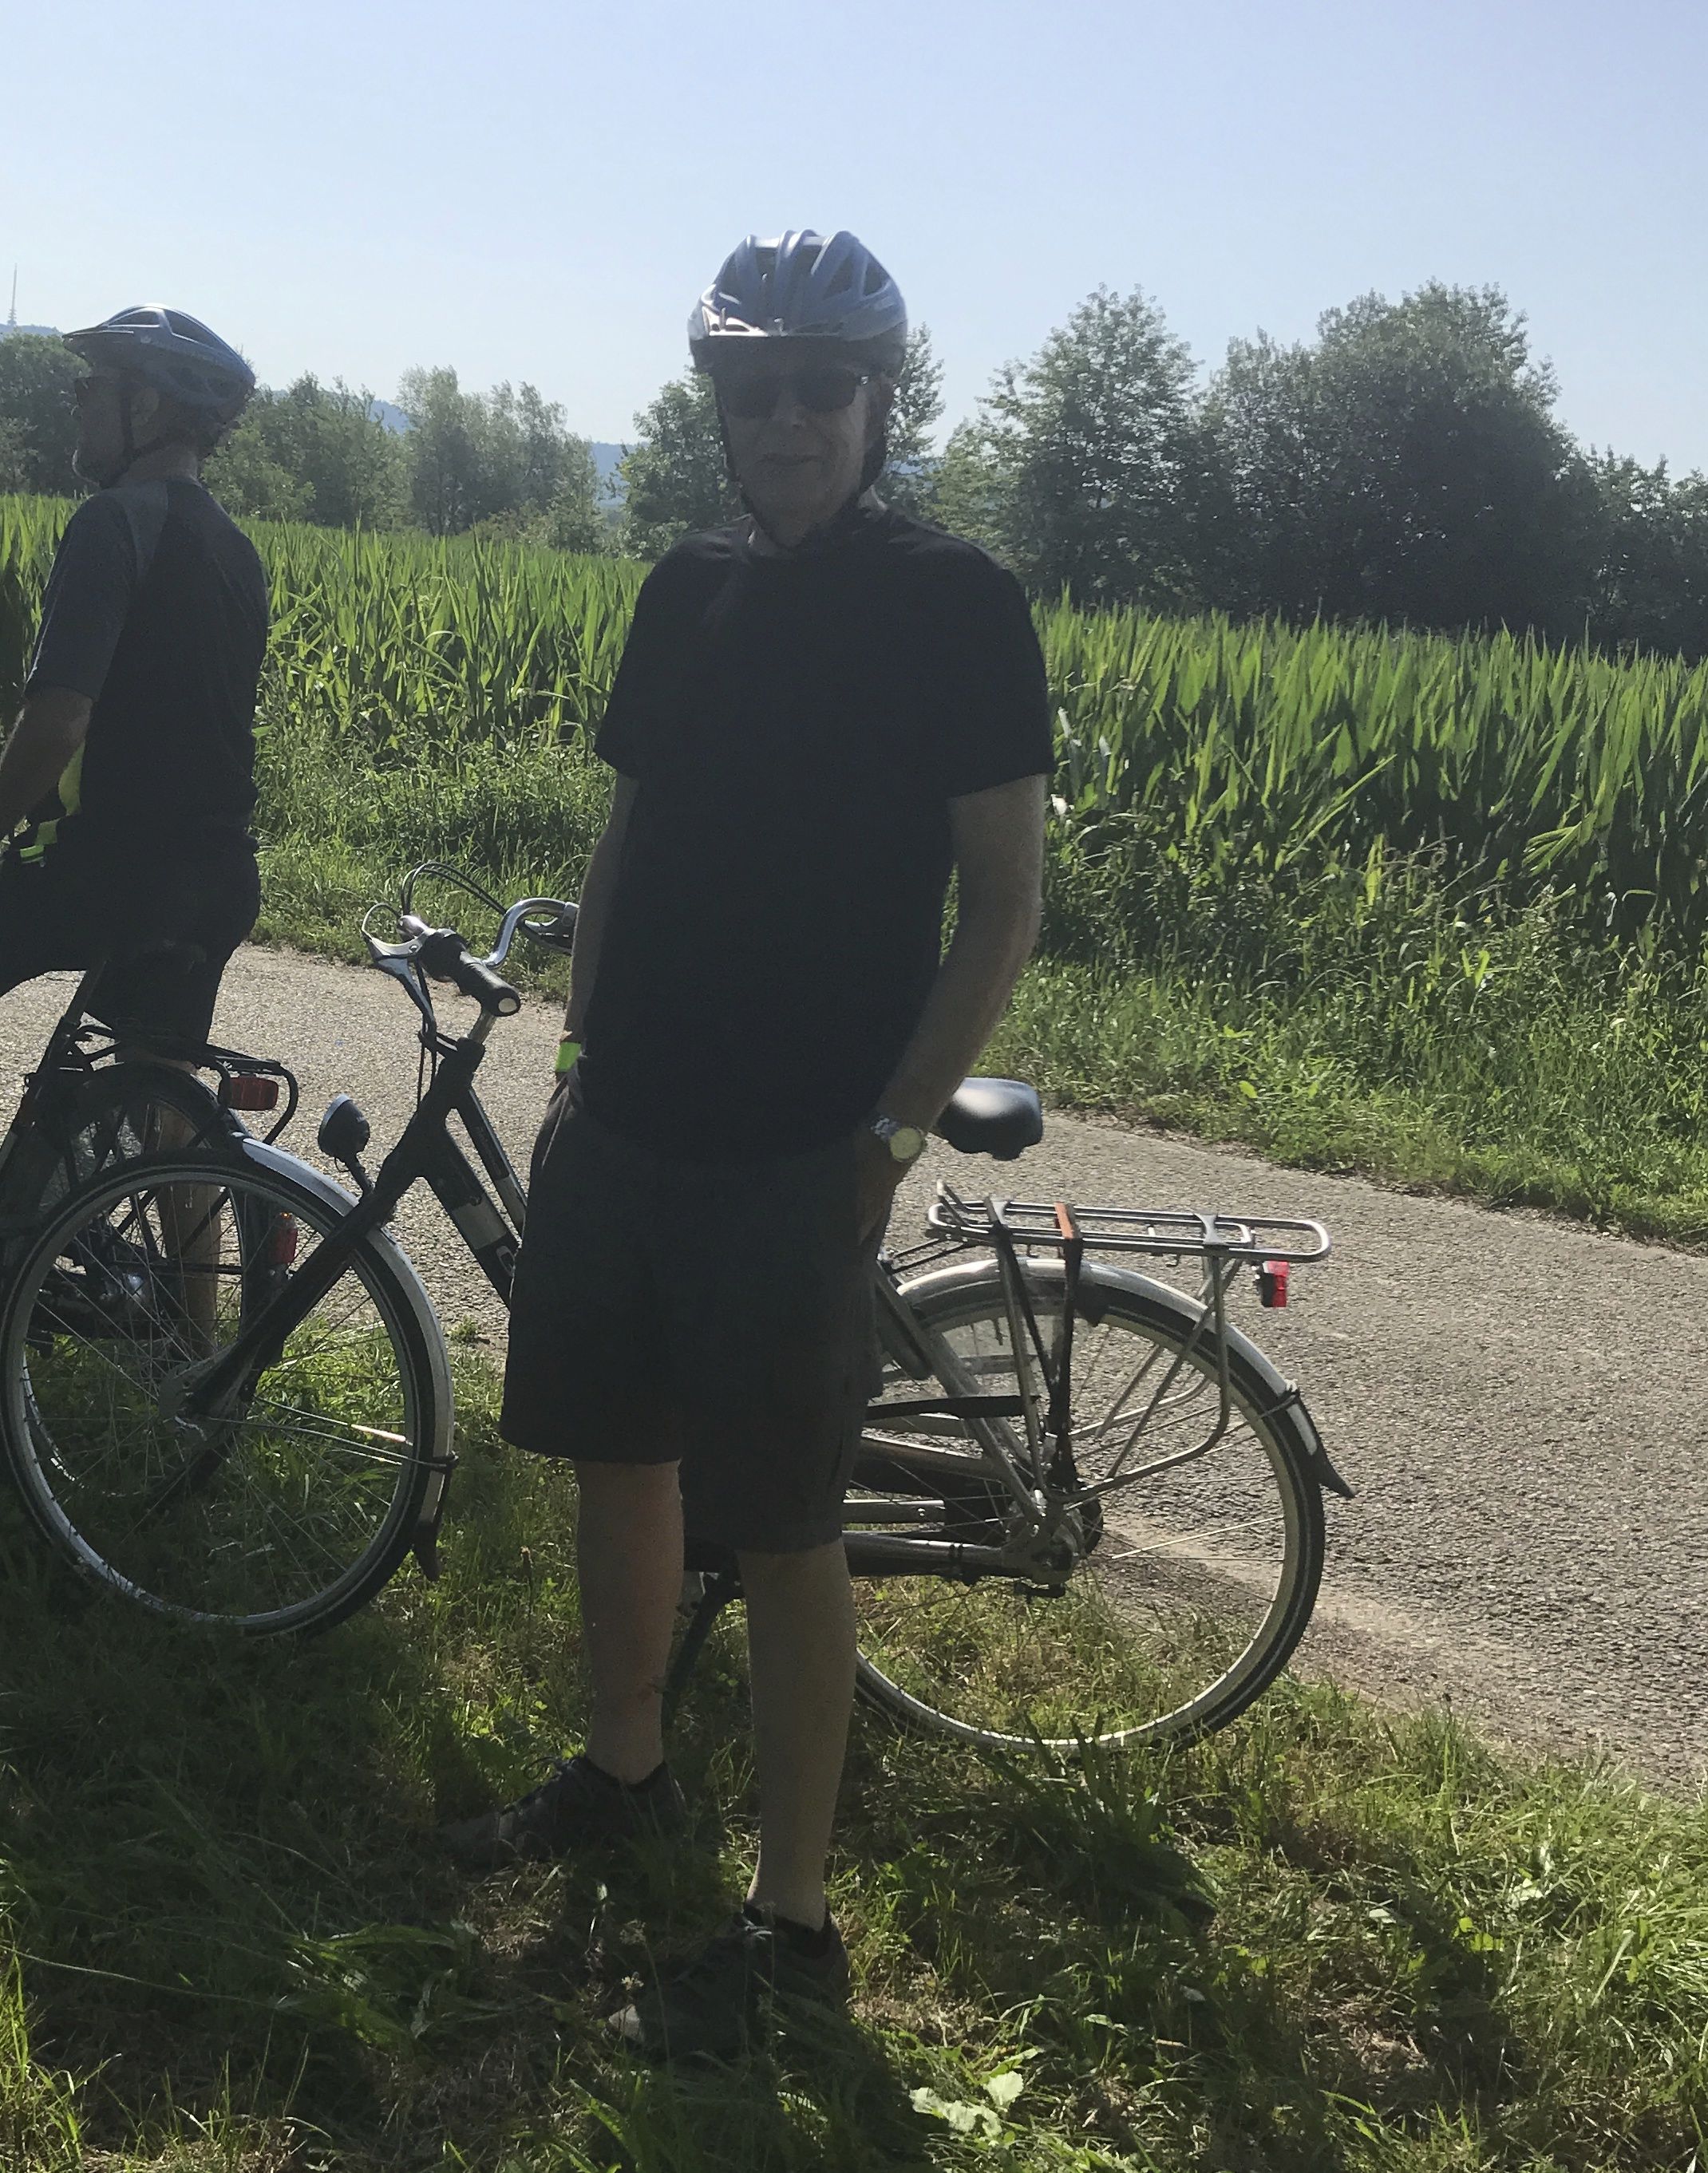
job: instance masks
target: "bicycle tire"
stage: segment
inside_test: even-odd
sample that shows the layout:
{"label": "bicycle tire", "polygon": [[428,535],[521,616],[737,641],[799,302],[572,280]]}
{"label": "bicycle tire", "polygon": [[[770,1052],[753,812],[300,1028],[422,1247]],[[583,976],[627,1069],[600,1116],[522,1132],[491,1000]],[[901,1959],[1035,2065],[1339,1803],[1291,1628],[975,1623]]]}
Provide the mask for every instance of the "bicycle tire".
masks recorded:
{"label": "bicycle tire", "polygon": [[[196,1373],[277,1287],[271,1261],[259,1275],[251,1253],[286,1232],[305,1258],[349,1211],[349,1195],[286,1157],[250,1142],[243,1155],[143,1160],[79,1189],[43,1227],[14,1277],[0,1324],[0,1445],[30,1517],[60,1556],[86,1577],[166,1617],[262,1636],[325,1631],[366,1603],[388,1580],[413,1545],[450,1435],[449,1374],[424,1322],[424,1297],[391,1243],[376,1232],[354,1253],[322,1304],[251,1381],[229,1418],[186,1431],[173,1411]],[[189,1200],[216,1234],[211,1270],[167,1232],[167,1216]],[[211,1327],[198,1323],[191,1280],[212,1275]]]}
{"label": "bicycle tire", "polygon": [[[1103,1527],[1055,1598],[1003,1575],[965,1583],[922,1560],[919,1573],[861,1575],[859,1526],[907,1507],[906,1442],[922,1440],[928,1452],[955,1451],[954,1422],[927,1437],[881,1426],[882,1400],[873,1405],[846,1510],[861,1626],[857,1677],[862,1696],[903,1723],[990,1750],[1056,1751],[1190,1741],[1228,1724],[1267,1689],[1285,1666],[1311,1619],[1326,1547],[1318,1437],[1302,1404],[1249,1341],[1228,1331],[1234,1426],[1214,1448],[1127,1491],[1143,1503],[1105,1494]],[[1129,1355],[1165,1370],[1179,1360],[1177,1395],[1168,1408],[1176,1448],[1206,1416],[1216,1361],[1202,1308],[1165,1284],[1095,1260],[1082,1270],[1075,1376],[1076,1432],[1089,1440],[1091,1422],[1078,1416],[1095,1362],[1089,1339],[1111,1329],[1132,1340]],[[902,1293],[927,1328],[985,1356],[974,1372],[988,1394],[1013,1386],[1003,1286],[995,1263],[982,1258],[912,1278]],[[905,1537],[991,1545],[1014,1512],[1013,1497],[964,1426],[965,1484],[935,1464],[914,1480],[932,1515]],[[1026,1262],[1028,1289],[1046,1335],[1059,1331],[1063,1277],[1059,1263]],[[1253,1617],[1222,1665],[1185,1696],[1165,1689],[1197,1669],[1196,1651],[1226,1652],[1241,1610]],[[1251,1541],[1260,1529],[1276,1533],[1279,1551],[1265,1593]],[[916,1401],[932,1389],[891,1368],[884,1396]],[[1128,1552],[1144,1567],[1116,1572]],[[1100,1679],[1080,1681],[1092,1654]],[[1136,1717],[1142,1698],[1161,1708]],[[1240,1459],[1241,1439],[1258,1453]]]}

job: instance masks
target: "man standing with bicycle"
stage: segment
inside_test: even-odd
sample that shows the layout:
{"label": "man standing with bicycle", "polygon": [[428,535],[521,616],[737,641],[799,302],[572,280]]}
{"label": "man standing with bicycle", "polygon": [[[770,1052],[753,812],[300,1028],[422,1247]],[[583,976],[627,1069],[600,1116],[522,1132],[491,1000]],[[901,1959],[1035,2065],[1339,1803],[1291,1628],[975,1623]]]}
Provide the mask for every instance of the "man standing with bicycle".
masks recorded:
{"label": "man standing with bicycle", "polygon": [[268,627],[267,580],[254,547],[200,484],[200,464],[238,418],[256,381],[244,359],[194,317],[149,306],[129,310],[65,340],[89,367],[77,384],[78,472],[98,488],[71,516],[54,559],[22,708],[0,761],[0,994],[51,970],[104,967],[89,1008],[129,1043],[182,1061],[205,1043],[224,966],[254,921],[260,900],[254,843],[247,827],[255,801],[253,714]]}
{"label": "man standing with bicycle", "polygon": [[[840,1512],[876,1366],[870,1279],[895,1189],[1004,1008],[1038,930],[1045,786],[1053,756],[1042,660],[1019,585],[977,549],[887,509],[873,492],[907,335],[900,294],[852,235],[798,233],[740,245],[692,315],[691,353],[714,384],[728,459],[750,516],[737,528],[684,540],[648,576],[597,742],[617,785],[583,887],[559,1087],[541,1137],[512,1313],[503,1430],[520,1447],[574,1460],[580,1493],[579,1568],[593,1711],[586,1746],[522,1803],[451,1830],[451,1845],[473,1863],[555,1854],[682,1825],[685,1806],[663,1760],[660,1705],[688,1533],[737,1554],[746,1602],[761,1829],[759,1863],[742,1912],[677,1975],[650,1985],[613,2026],[649,2054],[732,2055],[767,1995],[824,2002],[843,1995],[849,1965],[825,1900],[825,1868],[852,1699],[856,1629]],[[950,872],[957,880],[956,930],[944,954],[942,919]]]}

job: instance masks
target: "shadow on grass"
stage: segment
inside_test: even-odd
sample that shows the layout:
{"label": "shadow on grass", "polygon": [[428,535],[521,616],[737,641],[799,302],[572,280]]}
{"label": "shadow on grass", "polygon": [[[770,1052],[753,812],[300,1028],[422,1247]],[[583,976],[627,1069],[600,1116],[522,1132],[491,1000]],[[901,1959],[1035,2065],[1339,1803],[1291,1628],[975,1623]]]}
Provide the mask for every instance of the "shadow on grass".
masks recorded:
{"label": "shadow on grass", "polygon": [[870,1715],[856,1725],[834,1898],[856,1959],[857,2022],[811,2022],[732,2070],[654,2073],[613,2052],[601,2026],[638,1975],[715,1928],[739,1890],[754,1838],[739,1619],[716,1633],[684,1704],[673,1752],[695,1810],[688,1846],[467,1879],[434,1843],[435,1825],[532,1785],[580,1727],[571,1506],[561,1475],[498,1451],[478,1380],[463,1397],[467,1452],[436,1588],[403,1572],[377,1606],[322,1642],[291,1647],[195,1636],[86,1593],[58,1574],[0,1495],[0,1909],[18,1955],[34,2049],[0,2046],[0,2145],[61,2069],[74,2076],[84,2143],[120,2165],[516,2168],[516,2173],[803,2173],[885,2167],[1345,2169],[1639,2166],[1679,2162],[1700,2089],[1691,1917],[1631,1894],[1643,1862],[1669,1848],[1676,1884],[1708,1847],[1693,1826],[1523,1775],[1443,1731],[1397,1733],[1349,1701],[1284,1688],[1245,1726],[1189,1754],[1099,1760],[1073,1771],[903,1735]]}

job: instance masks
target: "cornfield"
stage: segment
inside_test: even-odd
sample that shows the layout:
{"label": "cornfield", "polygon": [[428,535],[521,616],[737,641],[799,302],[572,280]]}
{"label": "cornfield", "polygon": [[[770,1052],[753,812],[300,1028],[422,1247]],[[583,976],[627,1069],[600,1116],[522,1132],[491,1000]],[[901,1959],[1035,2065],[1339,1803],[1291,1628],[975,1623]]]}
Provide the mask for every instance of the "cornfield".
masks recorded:
{"label": "cornfield", "polygon": [[[1708,935],[1708,670],[1658,657],[1623,661],[1512,638],[1450,638],[1079,612],[1065,601],[1037,614],[1060,725],[1054,890],[1127,921],[1170,895],[1181,912],[1257,887],[1279,899],[1332,876],[1375,898],[1396,862],[1430,864],[1518,903],[1541,890],[1581,902],[1600,923],[1694,952]],[[498,544],[257,525],[255,533],[272,577],[276,622],[261,707],[269,734],[330,745],[365,772],[446,764],[463,772],[529,754],[597,720],[643,573],[639,566]],[[15,695],[63,504],[0,498],[0,695]]]}

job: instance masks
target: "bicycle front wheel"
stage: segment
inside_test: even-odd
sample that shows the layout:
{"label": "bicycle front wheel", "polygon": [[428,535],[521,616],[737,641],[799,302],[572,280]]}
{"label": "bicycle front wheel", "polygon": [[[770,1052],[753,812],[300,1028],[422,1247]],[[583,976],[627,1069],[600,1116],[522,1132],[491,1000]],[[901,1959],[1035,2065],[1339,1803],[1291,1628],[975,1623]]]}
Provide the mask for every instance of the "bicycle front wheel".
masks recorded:
{"label": "bicycle front wheel", "polygon": [[[945,1577],[921,1549],[921,1571],[857,1579],[862,1690],[900,1719],[986,1747],[1019,1750],[1189,1739],[1227,1723],[1275,1680],[1307,1624],[1321,1577],[1325,1530],[1311,1423],[1250,1348],[1231,1350],[1225,1426],[1216,1341],[1197,1305],[1150,1280],[1088,1262],[1080,1286],[1071,1377],[1080,1535],[1065,1575]],[[1026,1513],[964,1421],[945,1415],[884,1421],[883,1405],[940,1394],[1013,1396],[1018,1383],[1001,1281],[993,1264],[980,1262],[920,1277],[903,1291],[929,1334],[943,1340],[942,1380],[922,1384],[892,1368],[869,1418],[845,1515],[848,1528],[989,1550],[1024,1529]],[[1047,1349],[1059,1351],[1064,1308],[1060,1265],[1029,1262],[1027,1284]],[[1024,1450],[1021,1421],[1004,1421],[1018,1461]]]}
{"label": "bicycle front wheel", "polygon": [[349,1614],[382,1585],[409,1548],[431,1475],[443,1394],[420,1319],[379,1245],[358,1248],[322,1298],[216,1418],[197,1421],[184,1414],[197,1381],[340,1225],[340,1203],[284,1173],[220,1157],[143,1162],[76,1193],[46,1224],[16,1274],[0,1331],[0,1438],[30,1513],[60,1554],[87,1577],[164,1615],[258,1634],[323,1629]]}

